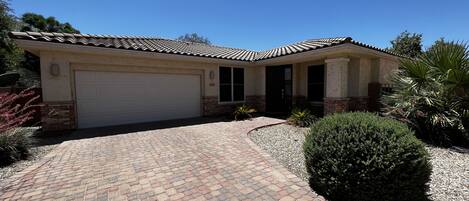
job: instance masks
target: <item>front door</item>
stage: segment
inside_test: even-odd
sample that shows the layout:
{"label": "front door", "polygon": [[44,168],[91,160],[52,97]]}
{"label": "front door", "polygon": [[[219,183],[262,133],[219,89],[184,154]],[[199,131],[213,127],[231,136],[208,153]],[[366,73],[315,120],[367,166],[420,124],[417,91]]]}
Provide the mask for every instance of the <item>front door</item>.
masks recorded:
{"label": "front door", "polygon": [[292,65],[283,65],[281,66],[267,66],[266,69],[266,112],[271,113],[285,113],[290,112],[292,105]]}

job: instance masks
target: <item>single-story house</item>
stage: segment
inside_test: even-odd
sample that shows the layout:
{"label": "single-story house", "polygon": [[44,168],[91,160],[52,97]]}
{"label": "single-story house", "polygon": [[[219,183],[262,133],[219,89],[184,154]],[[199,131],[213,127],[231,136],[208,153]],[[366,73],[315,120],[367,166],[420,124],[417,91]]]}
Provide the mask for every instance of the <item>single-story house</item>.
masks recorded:
{"label": "single-story house", "polygon": [[10,35],[20,47],[40,57],[42,94],[44,103],[42,121],[44,130],[59,130],[105,126],[223,114],[232,111],[233,105],[244,103],[254,106],[261,112],[287,112],[296,104],[308,103],[322,107],[325,114],[356,109],[366,109],[368,102],[368,87],[370,83],[387,83],[390,72],[398,67],[399,55],[344,37],[307,40],[293,44],[265,51],[255,51],[158,38],[100,35],[30,32],[11,32]]}

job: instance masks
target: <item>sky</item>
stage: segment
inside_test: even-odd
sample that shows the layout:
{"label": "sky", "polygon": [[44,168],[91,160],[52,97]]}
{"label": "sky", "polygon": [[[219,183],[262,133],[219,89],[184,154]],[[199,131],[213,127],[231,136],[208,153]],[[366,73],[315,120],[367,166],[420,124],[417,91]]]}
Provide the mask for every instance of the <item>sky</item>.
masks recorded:
{"label": "sky", "polygon": [[285,1],[265,0],[196,0],[189,1],[175,0],[160,1],[156,0],[134,0],[130,1],[106,0],[11,0],[10,5],[15,15],[19,16],[26,12],[32,12],[48,16],[53,16],[61,22],[68,22],[83,33],[124,35],[153,36],[172,39],[184,34],[194,32],[209,38],[212,43],[216,45],[256,50],[264,50],[309,39],[318,38],[349,36],[355,40],[383,48],[390,46],[390,40],[394,39],[398,34],[406,30],[423,34],[424,47],[428,47],[438,38],[443,37],[448,40],[469,41],[469,0],[389,0],[385,1],[373,0],[351,0],[347,1],[331,0],[289,0]]}

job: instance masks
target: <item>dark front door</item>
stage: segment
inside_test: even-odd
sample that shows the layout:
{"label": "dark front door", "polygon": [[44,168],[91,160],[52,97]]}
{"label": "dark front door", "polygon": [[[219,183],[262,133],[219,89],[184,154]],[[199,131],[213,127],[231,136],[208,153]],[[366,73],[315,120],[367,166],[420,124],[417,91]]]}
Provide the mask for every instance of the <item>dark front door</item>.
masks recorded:
{"label": "dark front door", "polygon": [[267,66],[266,69],[266,112],[271,113],[286,113],[291,110],[292,102],[292,65],[283,65],[281,66]]}

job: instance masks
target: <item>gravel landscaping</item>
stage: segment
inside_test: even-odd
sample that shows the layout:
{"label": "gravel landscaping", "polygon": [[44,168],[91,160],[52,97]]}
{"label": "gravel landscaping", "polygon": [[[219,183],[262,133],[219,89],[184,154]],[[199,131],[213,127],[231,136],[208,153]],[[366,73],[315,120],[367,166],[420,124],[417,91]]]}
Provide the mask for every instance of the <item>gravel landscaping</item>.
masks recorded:
{"label": "gravel landscaping", "polygon": [[[18,172],[19,172],[36,162],[45,156],[59,144],[57,143],[48,143],[52,140],[50,140],[46,138],[37,138],[33,137],[33,142],[29,151],[30,151],[30,155],[27,159],[18,161],[14,163],[7,166],[0,167],[0,184],[6,179]],[[36,127],[29,127],[24,129],[30,129],[32,134],[38,128]]]}
{"label": "gravel landscaping", "polygon": [[4,167],[0,167],[0,184],[5,179],[11,176],[16,173],[21,171],[39,160],[49,153],[52,149],[56,147],[58,145],[48,145],[44,146],[34,147],[30,149],[30,153],[31,155],[25,160],[18,161],[14,163]]}
{"label": "gravel landscaping", "polygon": [[[437,201],[460,201],[469,200],[469,150],[460,148],[446,149],[430,146],[426,147],[430,154],[433,167],[433,171],[430,184],[430,199]],[[302,150],[302,145],[304,140],[304,136],[307,132],[307,128],[299,128],[284,124],[266,127],[253,131],[249,135],[250,139],[282,164],[293,173],[307,182],[308,178],[304,163],[304,156]]]}

